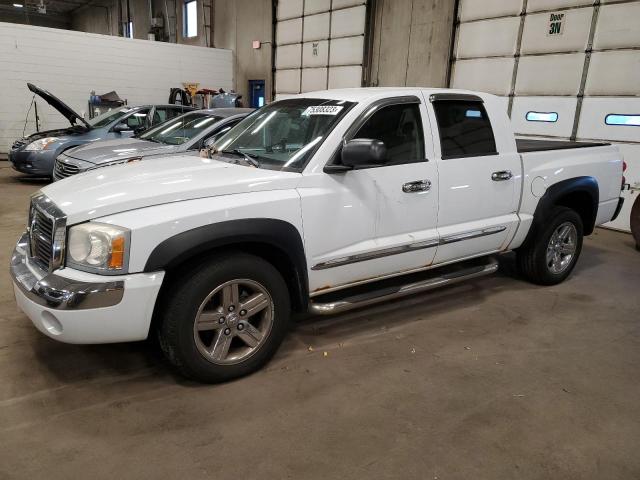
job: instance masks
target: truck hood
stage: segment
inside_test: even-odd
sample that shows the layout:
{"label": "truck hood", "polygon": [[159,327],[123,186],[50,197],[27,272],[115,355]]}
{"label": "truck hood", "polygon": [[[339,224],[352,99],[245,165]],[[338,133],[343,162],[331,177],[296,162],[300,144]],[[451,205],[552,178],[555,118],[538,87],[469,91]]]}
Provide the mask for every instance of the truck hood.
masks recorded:
{"label": "truck hood", "polygon": [[83,124],[88,129],[92,128],[84,119],[84,118],[59,99],[49,92],[41,89],[30,83],[27,83],[27,86],[30,91],[39,96],[55,109],[59,111],[70,122],[73,127],[76,123],[76,120]]}
{"label": "truck hood", "polygon": [[98,165],[115,161],[120,161],[135,157],[141,157],[149,155],[169,154],[177,152],[180,146],[174,145],[168,145],[135,138],[106,140],[89,143],[65,152],[67,156],[94,164]]}
{"label": "truck hood", "polygon": [[299,173],[277,171],[238,165],[212,159],[183,155],[179,155],[146,162],[137,162],[93,170],[47,185],[42,190],[67,216],[68,225],[130,210],[174,202],[202,198],[259,191],[276,190],[296,188],[301,177]]}

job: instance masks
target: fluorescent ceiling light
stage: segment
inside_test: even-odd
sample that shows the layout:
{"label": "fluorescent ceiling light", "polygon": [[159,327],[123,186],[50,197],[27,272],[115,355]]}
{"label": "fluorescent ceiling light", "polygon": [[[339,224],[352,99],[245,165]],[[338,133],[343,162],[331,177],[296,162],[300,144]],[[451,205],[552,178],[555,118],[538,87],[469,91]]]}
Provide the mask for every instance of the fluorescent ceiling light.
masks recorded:
{"label": "fluorescent ceiling light", "polygon": [[24,5],[22,4],[17,3],[13,3],[13,6],[17,8],[23,8]]}

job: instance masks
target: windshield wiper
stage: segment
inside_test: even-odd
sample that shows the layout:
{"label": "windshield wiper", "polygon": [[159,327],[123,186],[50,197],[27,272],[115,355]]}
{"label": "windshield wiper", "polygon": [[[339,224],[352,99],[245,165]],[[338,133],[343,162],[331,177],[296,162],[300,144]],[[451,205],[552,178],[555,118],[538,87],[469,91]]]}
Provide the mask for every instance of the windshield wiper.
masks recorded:
{"label": "windshield wiper", "polygon": [[238,149],[231,150],[223,150],[220,152],[227,154],[231,154],[243,157],[246,162],[251,166],[256,168],[260,168],[260,162],[256,159],[257,155],[247,153],[242,151]]}

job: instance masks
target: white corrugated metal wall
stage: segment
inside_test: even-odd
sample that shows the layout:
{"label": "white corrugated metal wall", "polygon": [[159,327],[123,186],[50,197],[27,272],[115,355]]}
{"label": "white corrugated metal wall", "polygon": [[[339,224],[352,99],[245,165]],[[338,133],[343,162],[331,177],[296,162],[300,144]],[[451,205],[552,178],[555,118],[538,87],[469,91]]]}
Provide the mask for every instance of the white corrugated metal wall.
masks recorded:
{"label": "white corrugated metal wall", "polygon": [[[167,103],[170,87],[181,86],[181,82],[199,82],[203,87],[232,89],[233,85],[232,51],[228,50],[128,39],[110,36],[0,22],[0,83],[3,87],[0,91],[0,155],[5,158],[12,142],[23,135],[36,131],[33,110],[29,115],[25,128],[25,120],[32,96],[25,83],[30,82],[53,93],[79,113],[86,112],[90,91],[100,94],[114,90],[131,105],[151,103]],[[42,100],[36,99],[42,130],[69,126],[68,121]]]}
{"label": "white corrugated metal wall", "polygon": [[282,98],[287,95],[329,88],[356,87],[361,86],[366,16],[366,0],[279,0],[277,6],[275,68],[275,88],[276,98]]}
{"label": "white corrugated metal wall", "polygon": [[[451,81],[451,87],[481,90],[503,96],[517,134],[583,140],[607,140],[619,145],[628,164],[627,179],[635,188],[625,193],[625,207],[611,227],[628,231],[630,207],[640,191],[640,27],[640,0],[629,0],[460,0]],[[633,123],[625,125],[607,124],[605,119],[608,114],[631,115],[621,120]]]}

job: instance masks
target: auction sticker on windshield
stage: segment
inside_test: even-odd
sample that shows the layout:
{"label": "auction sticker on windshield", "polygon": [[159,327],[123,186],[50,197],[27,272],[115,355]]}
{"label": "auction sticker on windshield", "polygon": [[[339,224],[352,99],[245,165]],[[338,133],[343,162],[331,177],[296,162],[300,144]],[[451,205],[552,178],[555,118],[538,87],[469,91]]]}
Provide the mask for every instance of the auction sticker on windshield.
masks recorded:
{"label": "auction sticker on windshield", "polygon": [[319,105],[321,106],[311,106],[306,109],[302,114],[303,116],[318,115],[337,115],[343,108],[343,106],[325,106]]}

